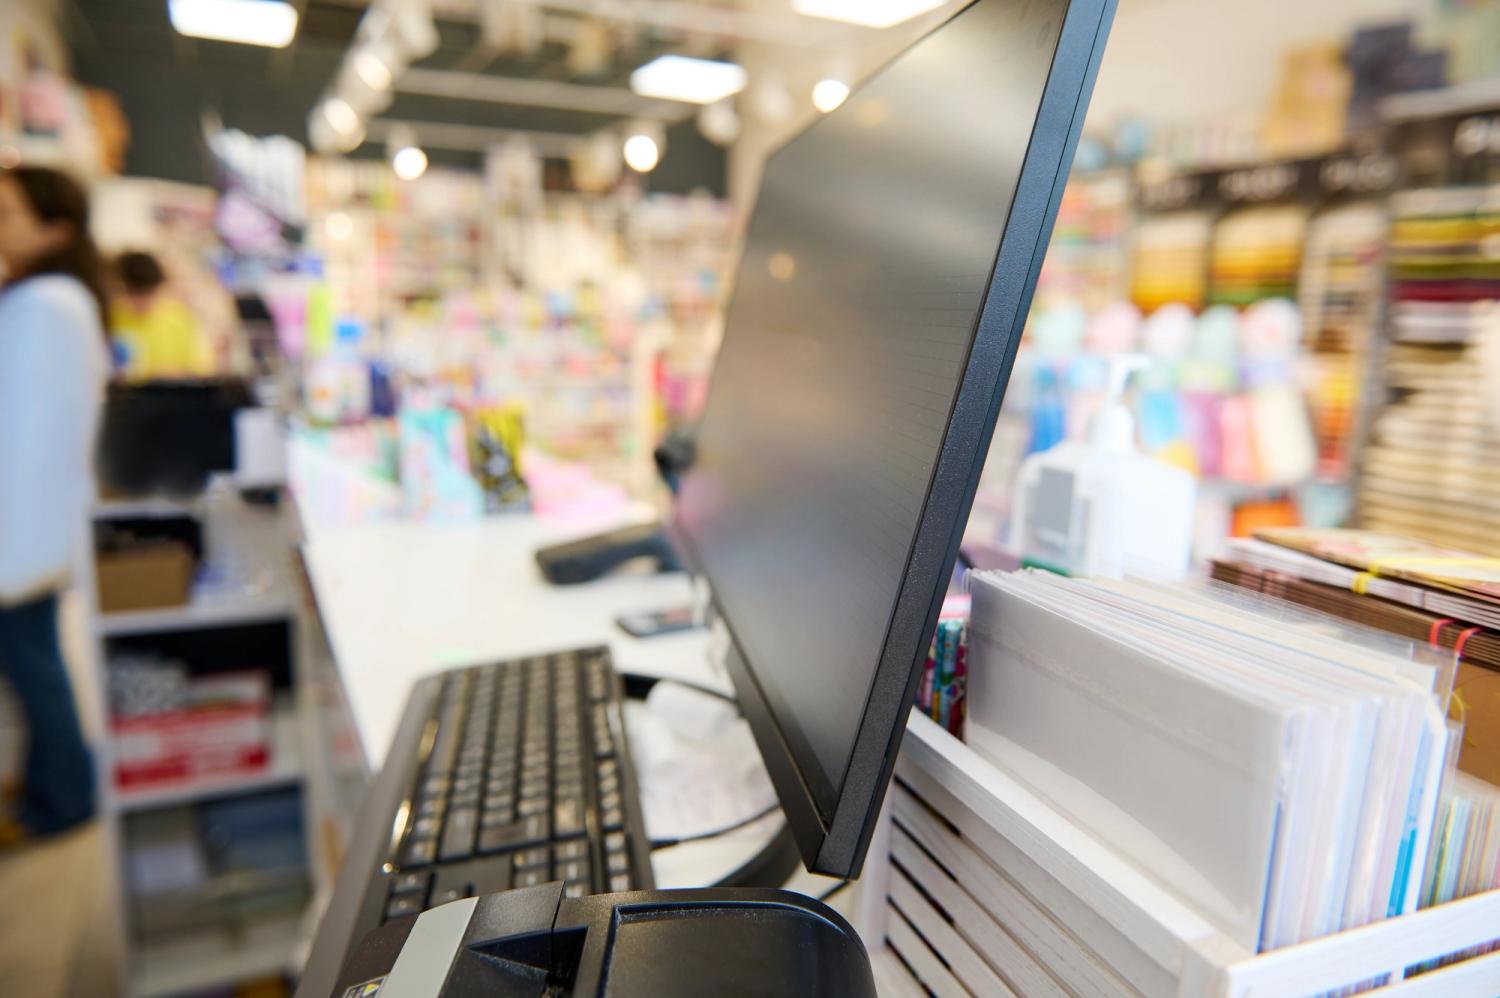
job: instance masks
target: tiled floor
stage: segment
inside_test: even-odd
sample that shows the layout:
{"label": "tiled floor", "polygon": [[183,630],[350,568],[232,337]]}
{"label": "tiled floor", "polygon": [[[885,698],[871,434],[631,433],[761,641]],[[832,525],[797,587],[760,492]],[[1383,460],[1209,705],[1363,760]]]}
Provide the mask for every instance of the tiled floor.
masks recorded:
{"label": "tiled floor", "polygon": [[106,998],[119,994],[119,934],[112,906],[112,864],[108,863],[107,837],[97,821],[83,828],[47,842],[0,853],[0,980],[5,994],[17,998]]}

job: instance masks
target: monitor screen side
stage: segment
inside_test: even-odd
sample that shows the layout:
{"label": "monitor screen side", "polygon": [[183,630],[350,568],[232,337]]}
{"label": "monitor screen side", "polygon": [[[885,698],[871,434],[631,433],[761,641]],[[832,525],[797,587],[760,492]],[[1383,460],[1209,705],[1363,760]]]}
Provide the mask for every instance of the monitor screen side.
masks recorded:
{"label": "monitor screen side", "polygon": [[[897,661],[901,689],[920,660],[923,627],[951,571],[952,551],[919,560],[924,545],[954,546],[987,445],[1051,217],[1097,59],[1108,3],[1101,1],[980,0],[925,37],[767,161],[690,470],[681,482],[676,528],[708,582],[736,646],[736,686],[750,685],[774,728],[774,747],[756,730],[763,754],[787,755],[823,833],[832,830],[852,772],[883,662]],[[959,404],[988,315],[988,384],[968,386],[982,408]],[[962,409],[982,414],[955,445],[953,426]],[[1025,275],[1001,275],[1005,243]],[[940,479],[944,457],[964,481]]]}

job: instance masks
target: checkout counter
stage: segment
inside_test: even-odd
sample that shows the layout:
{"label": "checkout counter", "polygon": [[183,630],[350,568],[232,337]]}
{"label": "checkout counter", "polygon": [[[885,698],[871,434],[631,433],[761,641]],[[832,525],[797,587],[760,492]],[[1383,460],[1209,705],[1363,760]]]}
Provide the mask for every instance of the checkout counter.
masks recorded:
{"label": "checkout counter", "polygon": [[[701,629],[642,639],[627,635],[614,621],[619,617],[688,603],[694,595],[687,575],[623,573],[575,586],[553,586],[544,580],[533,559],[536,549],[649,516],[650,510],[641,506],[612,517],[550,519],[520,512],[455,524],[388,521],[333,527],[305,524],[301,553],[327,651],[306,655],[309,695],[317,698],[308,737],[319,744],[309,786],[316,828],[313,840],[330,861],[316,865],[333,871],[368,780],[384,760],[413,681],[443,668],[594,644],[608,644],[620,672],[676,680],[731,694],[728,678],[710,664],[710,631]],[[705,694],[659,687],[666,696],[628,705],[627,713],[648,827],[654,839],[684,836],[728,826],[775,801],[744,721],[733,718],[729,705]],[[653,852],[653,870],[658,888],[697,887],[713,883],[753,859],[783,825],[779,811],[730,833]],[[837,882],[799,870],[786,886],[815,896]],[[694,751],[706,719],[719,736],[720,754]],[[686,721],[688,741],[675,740],[673,719]],[[695,784],[684,782],[683,765],[696,765]],[[715,760],[734,760],[733,768],[714,774]],[[663,759],[675,750],[677,766]],[[847,903],[847,890],[832,903]],[[758,773],[746,772],[749,757]]]}

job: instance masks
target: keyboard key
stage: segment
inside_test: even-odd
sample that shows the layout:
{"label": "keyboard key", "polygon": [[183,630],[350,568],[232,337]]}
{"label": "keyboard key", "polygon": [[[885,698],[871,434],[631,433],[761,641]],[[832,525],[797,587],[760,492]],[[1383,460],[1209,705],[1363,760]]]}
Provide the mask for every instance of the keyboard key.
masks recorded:
{"label": "keyboard key", "polygon": [[535,868],[526,870],[517,870],[512,883],[515,888],[522,888],[535,886],[549,882],[548,871],[544,868]]}
{"label": "keyboard key", "polygon": [[591,864],[587,858],[571,860],[567,862],[558,864],[556,871],[556,878],[566,881],[577,881],[588,882],[591,877]]}
{"label": "keyboard key", "polygon": [[630,862],[628,854],[622,850],[609,852],[606,855],[606,863],[609,874],[615,874],[628,873],[630,868]]}
{"label": "keyboard key", "polygon": [[481,816],[481,828],[487,829],[502,825],[512,824],[516,818],[515,808],[509,805],[501,805],[503,806],[486,808]]}
{"label": "keyboard key", "polygon": [[616,831],[608,834],[605,838],[605,846],[608,851],[623,851],[626,847],[626,839],[624,831]]}
{"label": "keyboard key", "polygon": [[435,907],[465,898],[469,896],[469,891],[462,888],[447,888],[441,892],[433,895],[431,906]]}
{"label": "keyboard key", "polygon": [[553,831],[556,838],[565,838],[584,834],[584,807],[581,798],[573,797],[556,801],[553,808]]}
{"label": "keyboard key", "polygon": [[623,828],[624,819],[623,810],[618,807],[604,810],[602,814],[602,824],[606,830],[614,830]]}
{"label": "keyboard key", "polygon": [[612,892],[619,892],[631,890],[631,885],[629,876],[624,874],[618,874],[610,877],[609,882],[609,890]]}
{"label": "keyboard key", "polygon": [[413,824],[410,835],[414,838],[420,838],[424,839],[436,837],[440,826],[440,820],[435,817],[421,817]]}
{"label": "keyboard key", "polygon": [[579,839],[568,841],[553,845],[553,858],[558,864],[589,855],[589,844],[587,840]]}
{"label": "keyboard key", "polygon": [[479,838],[479,852],[488,853],[520,848],[545,842],[548,838],[548,823],[545,817],[539,815],[526,818],[512,824],[493,827],[482,832]]}
{"label": "keyboard key", "polygon": [[565,882],[563,891],[564,897],[574,899],[584,897],[588,892],[588,885],[580,882]]}
{"label": "keyboard key", "polygon": [[422,899],[414,895],[404,895],[391,898],[387,906],[385,912],[386,919],[393,919],[414,916],[420,913],[423,909]]}
{"label": "keyboard key", "polygon": [[439,858],[445,862],[468,858],[474,851],[475,837],[478,829],[479,815],[475,807],[459,807],[449,813],[444,828]]}
{"label": "keyboard key", "polygon": [[547,800],[543,797],[529,797],[521,800],[517,807],[517,812],[522,818],[546,813],[548,809]]}
{"label": "keyboard key", "polygon": [[436,841],[432,839],[413,839],[407,844],[403,866],[420,868],[429,865],[434,861],[436,854]]}
{"label": "keyboard key", "polygon": [[530,868],[548,865],[550,854],[548,848],[543,845],[522,850],[515,854],[514,863],[517,868]]}
{"label": "keyboard key", "polygon": [[430,871],[422,870],[418,871],[403,872],[396,875],[392,881],[391,890],[392,895],[416,895],[420,898],[425,897],[432,875]]}

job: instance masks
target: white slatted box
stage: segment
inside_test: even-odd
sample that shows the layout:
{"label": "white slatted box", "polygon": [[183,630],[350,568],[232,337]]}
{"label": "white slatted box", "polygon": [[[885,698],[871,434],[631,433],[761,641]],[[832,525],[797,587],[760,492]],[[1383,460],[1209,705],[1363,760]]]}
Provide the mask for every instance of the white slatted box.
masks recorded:
{"label": "white slatted box", "polygon": [[914,712],[862,881],[856,921],[871,951],[882,994],[1084,996],[1140,995],[1185,998],[1283,998],[1324,993],[1386,977],[1387,983],[1368,993],[1383,997],[1495,998],[1500,992],[1500,952],[1488,953],[1404,979],[1402,969],[1500,941],[1500,890],[1259,956],[1237,944],[1002,771],[921,715]]}

